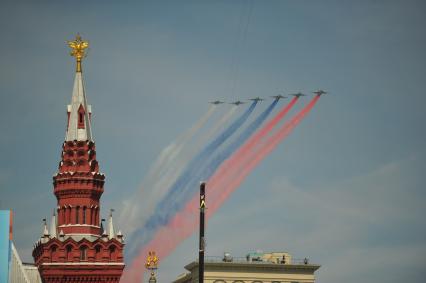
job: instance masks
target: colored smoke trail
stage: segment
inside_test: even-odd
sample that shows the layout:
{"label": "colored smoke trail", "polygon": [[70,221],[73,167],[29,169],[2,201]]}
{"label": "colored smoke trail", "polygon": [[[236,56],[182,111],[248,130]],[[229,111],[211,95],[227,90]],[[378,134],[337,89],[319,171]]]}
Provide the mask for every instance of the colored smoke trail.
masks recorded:
{"label": "colored smoke trail", "polygon": [[[159,229],[152,241],[142,248],[139,254],[133,261],[124,274],[123,279],[123,283],[132,282],[140,282],[142,274],[138,269],[143,264],[146,254],[151,250],[155,250],[161,259],[167,257],[182,241],[190,236],[197,229],[198,219],[198,196],[194,196],[187,204],[183,210],[178,212],[168,224],[168,225]],[[235,178],[229,178],[229,176],[223,176],[227,180],[231,180],[230,183],[216,179],[216,173],[207,183],[208,189],[206,190],[208,207],[207,214],[207,218],[210,218],[225,201],[235,189],[239,187],[244,180],[250,173],[268,154],[272,152],[281,141],[286,138],[297,125],[302,121],[315,105],[320,96],[315,96],[313,100],[306,106],[295,116],[281,127],[276,133],[267,139],[256,152],[252,153],[252,157],[249,162],[240,164],[243,167]]]}
{"label": "colored smoke trail", "polygon": [[214,186],[215,180],[221,179],[223,175],[228,173],[236,168],[235,164],[241,163],[241,159],[245,157],[252,150],[254,146],[258,145],[261,140],[272,131],[275,126],[284,118],[296,103],[298,101],[298,97],[295,97],[284,107],[263,127],[251,137],[246,142],[241,148],[220,166],[220,167],[215,173],[215,178],[212,180],[210,180],[210,184],[212,181]]}
{"label": "colored smoke trail", "polygon": [[[313,100],[306,106],[295,116],[281,127],[276,133],[268,138],[258,149],[250,155],[248,163],[239,163],[239,173],[234,179],[223,176],[218,180],[215,174],[207,183],[206,197],[208,206],[207,213],[207,219],[213,215],[236,188],[238,188],[251,171],[267,156],[271,153],[282,140],[286,138],[311,110],[314,107],[320,96],[315,96]],[[139,282],[143,274],[139,271],[139,267],[143,265],[147,252],[154,249],[160,258],[165,258],[185,239],[198,229],[198,196],[196,195],[187,204],[183,210],[178,212],[168,224],[160,229],[149,243],[143,247],[137,257],[135,257],[131,264],[125,271],[122,283]],[[227,180],[232,179],[231,183],[227,183],[219,180]],[[214,181],[217,184],[213,185]]]}
{"label": "colored smoke trail", "polygon": [[212,129],[208,131],[205,135],[200,138],[200,142],[197,142],[196,149],[198,149],[203,145],[205,144],[215,136],[217,136],[219,131],[223,129],[223,128],[229,121],[237,110],[238,106],[234,105],[226,114],[222,116],[222,117],[216,125],[214,125]]}
{"label": "colored smoke trail", "polygon": [[140,267],[144,265],[146,257],[149,251],[155,251],[157,256],[161,259],[166,258],[182,241],[190,236],[197,229],[198,221],[198,196],[191,200],[183,210],[178,212],[169,223],[168,225],[160,228],[156,233],[152,240],[139,251],[138,255],[134,258],[129,266],[127,266],[120,281],[122,283],[142,282],[143,272]]}
{"label": "colored smoke trail", "polygon": [[[143,199],[143,207],[139,214],[139,222],[133,227],[136,227],[142,223],[145,219],[141,219],[141,215],[148,216],[152,214],[156,205],[166,194],[173,184],[181,174],[189,160],[194,156],[203,143],[205,145],[205,140],[212,136],[210,135],[219,129],[220,129],[229,122],[237,107],[233,107],[225,113],[220,120],[213,125],[213,130],[209,131],[201,136],[200,138],[193,141],[190,146],[186,146],[178,155],[175,154],[173,158],[170,158],[168,162],[164,166],[165,172],[151,183],[144,186],[149,187],[150,193],[147,197],[146,192],[141,192],[140,197],[134,200],[140,203],[140,200]],[[205,124],[205,120],[203,123],[197,123],[198,129]],[[207,113],[206,117],[209,118],[212,113]],[[189,141],[189,138],[185,140]]]}
{"label": "colored smoke trail", "polygon": [[[227,124],[232,116],[235,112],[237,107],[233,106],[213,127],[213,129],[202,135],[198,140],[194,141],[190,148],[185,152],[185,160],[182,158],[174,160],[171,165],[169,165],[166,173],[154,184],[152,186],[150,191],[152,191],[150,200],[146,202],[145,208],[147,208],[143,210],[143,215],[151,215],[154,211],[156,205],[165,195],[171,187],[181,174],[185,167],[185,165],[195,154],[203,144],[213,136],[225,125]],[[145,195],[143,199],[146,199]]]}
{"label": "colored smoke trail", "polygon": [[238,107],[234,106],[226,112],[218,122],[214,123],[213,127],[213,131],[209,131],[203,134],[199,139],[192,143],[190,147],[183,152],[185,160],[182,158],[176,160],[168,169],[169,169],[164,176],[158,179],[155,183],[151,185],[148,196],[143,192],[139,192],[138,196],[133,198],[131,205],[132,209],[126,210],[132,212],[131,216],[126,218],[126,214],[122,214],[124,218],[121,223],[125,223],[128,228],[128,240],[133,242],[132,248],[127,248],[127,258],[131,257],[138,250],[134,250],[142,244],[140,243],[145,243],[145,238],[149,238],[154,231],[143,230],[142,238],[137,232],[141,230],[140,227],[146,223],[151,215],[153,215],[156,206],[159,202],[166,194],[185,168],[185,165],[206,140],[223,128],[230,120]]}
{"label": "colored smoke trail", "polygon": [[213,174],[220,165],[225,160],[247,140],[265,120],[277,104],[279,100],[274,100],[255,120],[251,122],[243,132],[232,142],[210,160],[205,160],[199,169],[197,173],[193,175],[186,185],[181,189],[181,193],[176,195],[168,201],[168,207],[163,212],[163,218],[162,225],[165,225],[174,214],[179,210],[183,203],[186,203],[188,199],[190,199],[197,187],[199,181],[207,179]]}
{"label": "colored smoke trail", "polygon": [[154,164],[150,169],[147,177],[147,181],[156,180],[161,176],[164,177],[164,172],[169,166],[173,161],[175,161],[181,152],[184,146],[188,144],[189,140],[192,139],[196,132],[207,122],[210,117],[216,110],[216,105],[210,105],[208,111],[189,129],[178,138],[175,142],[173,142],[162,151],[160,155],[157,159]]}
{"label": "colored smoke trail", "polygon": [[[207,111],[186,131],[182,134],[173,142],[163,149],[152,166],[142,182],[141,189],[137,191],[133,197],[124,203],[122,211],[119,217],[120,222],[122,226],[121,228],[131,234],[134,230],[136,218],[140,218],[140,215],[145,215],[150,208],[149,205],[155,202],[155,199],[159,199],[158,194],[163,195],[165,194],[162,182],[164,180],[169,180],[173,178],[172,174],[176,174],[176,170],[171,170],[169,169],[181,168],[175,164],[183,165],[187,159],[184,155],[183,150],[184,148],[193,137],[204,125],[217,109],[215,105],[210,105]],[[140,204],[142,198],[146,204],[142,206]],[[144,188],[149,188],[149,190],[144,190]]]}
{"label": "colored smoke trail", "polygon": [[201,165],[197,173],[193,175],[187,184],[181,189],[182,193],[176,195],[167,202],[168,206],[165,210],[165,222],[179,210],[179,205],[189,199],[200,180],[208,179],[215,171],[223,161],[227,158],[245,142],[256,130],[264,121],[272,111],[277,104],[279,100],[274,100],[269,107],[260,114],[232,143],[228,145],[210,161],[206,160]]}
{"label": "colored smoke trail", "polygon": [[[210,143],[199,153],[194,157],[186,167],[184,171],[174,183],[168,191],[171,192],[163,198],[155,207],[155,214],[150,215],[150,216],[143,226],[138,228],[131,237],[131,239],[135,247],[144,245],[152,236],[156,229],[168,223],[170,218],[174,212],[178,211],[182,208],[182,203],[175,202],[175,198],[176,200],[188,186],[189,182],[199,182],[200,174],[205,162],[217,149],[221,145],[237,130],[243,125],[253,111],[258,102],[254,101],[246,111],[236,120],[230,125],[217,137]],[[131,259],[134,251],[131,251],[127,253]]]}
{"label": "colored smoke trail", "polygon": [[289,121],[282,126],[281,126],[279,130],[271,136],[258,147],[258,150],[254,151],[238,164],[233,164],[237,169],[229,173],[228,176],[223,176],[219,180],[214,176],[209,180],[209,184],[213,189],[212,194],[209,198],[212,205],[209,206],[209,212],[214,213],[236,188],[238,188],[240,185],[256,166],[278,146],[307,115],[312,109],[320,98],[317,94],[300,112]]}

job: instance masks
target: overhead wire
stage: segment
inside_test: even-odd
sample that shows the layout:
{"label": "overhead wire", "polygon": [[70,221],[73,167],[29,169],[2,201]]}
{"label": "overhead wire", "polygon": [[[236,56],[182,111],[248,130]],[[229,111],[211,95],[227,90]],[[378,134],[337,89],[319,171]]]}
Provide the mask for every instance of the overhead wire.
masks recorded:
{"label": "overhead wire", "polygon": [[[234,66],[231,66],[233,70],[232,75],[231,73],[232,85],[231,93],[233,97],[237,90],[239,73],[240,67],[241,51],[246,41],[247,37],[248,30],[250,23],[252,15],[254,3],[254,0],[247,0],[242,3],[248,3],[249,6],[245,25],[242,31],[242,38],[240,35],[242,25],[243,17],[243,8],[240,16],[240,20],[238,30],[238,37],[236,47],[234,53],[233,62]],[[241,49],[239,53],[237,49]]]}

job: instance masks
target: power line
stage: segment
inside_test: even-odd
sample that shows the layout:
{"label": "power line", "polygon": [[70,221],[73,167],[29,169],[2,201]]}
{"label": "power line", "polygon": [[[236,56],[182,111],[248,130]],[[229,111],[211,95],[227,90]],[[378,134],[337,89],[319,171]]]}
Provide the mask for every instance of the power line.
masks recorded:
{"label": "power line", "polygon": [[243,20],[243,11],[240,15],[240,18],[238,30],[238,37],[236,47],[234,51],[233,61],[232,72],[231,76],[232,82],[232,86],[231,93],[233,97],[235,94],[237,89],[237,85],[239,74],[241,54],[243,52],[238,52],[237,53],[238,49],[242,50],[247,38],[248,29],[249,27],[252,15],[254,3],[254,0],[249,0],[242,3],[248,3],[249,7],[248,12],[246,18],[246,23],[242,32],[242,38],[240,38],[241,29]]}

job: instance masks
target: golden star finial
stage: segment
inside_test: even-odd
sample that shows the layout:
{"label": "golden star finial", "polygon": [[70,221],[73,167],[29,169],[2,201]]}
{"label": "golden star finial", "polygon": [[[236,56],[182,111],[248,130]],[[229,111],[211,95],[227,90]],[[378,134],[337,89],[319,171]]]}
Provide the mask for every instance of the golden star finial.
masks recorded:
{"label": "golden star finial", "polygon": [[71,49],[70,55],[76,58],[77,62],[76,71],[78,72],[82,72],[81,63],[82,59],[87,53],[85,55],[85,51],[89,46],[89,42],[87,41],[82,40],[81,36],[78,33],[74,41],[67,41],[68,44]]}

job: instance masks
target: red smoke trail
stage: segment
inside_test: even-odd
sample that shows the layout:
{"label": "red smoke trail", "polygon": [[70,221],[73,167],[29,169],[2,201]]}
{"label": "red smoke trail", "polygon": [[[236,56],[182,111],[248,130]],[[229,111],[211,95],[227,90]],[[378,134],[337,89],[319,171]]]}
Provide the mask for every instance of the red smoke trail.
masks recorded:
{"label": "red smoke trail", "polygon": [[141,250],[136,258],[134,258],[130,266],[126,267],[125,271],[120,281],[122,283],[127,283],[142,282],[142,278],[144,273],[144,264],[149,251],[155,251],[160,260],[160,261],[168,256],[182,241],[190,236],[196,230],[198,223],[198,196],[196,196],[188,203],[185,208],[177,213],[166,226],[161,227],[154,236],[152,240],[145,246]]}
{"label": "red smoke trail", "polygon": [[[209,203],[210,203],[208,213],[213,213],[218,209],[234,190],[240,186],[240,185],[252,170],[267,156],[271,153],[282,140],[286,138],[311,110],[319,99],[321,97],[317,95],[294,117],[290,121],[286,123],[272,136],[267,139],[261,146],[259,150],[254,152],[244,160],[244,161],[239,167],[239,172],[236,174],[231,172],[232,175],[223,178],[213,186],[208,183],[207,184],[213,188],[212,195],[208,195]],[[231,179],[230,183],[226,182]]]}
{"label": "red smoke trail", "polygon": [[222,176],[229,174],[230,170],[232,170],[236,167],[235,165],[240,163],[242,158],[246,157],[247,154],[252,150],[253,146],[255,146],[280,122],[295,104],[298,100],[297,96],[292,99],[288,105],[287,105],[279,112],[263,127],[245,142],[243,146],[239,149],[228,159],[223,163],[215,173],[213,177],[209,181],[209,187],[214,186],[217,180],[221,180],[223,178]]}
{"label": "red smoke trail", "polygon": [[[251,147],[256,144],[252,142],[256,136],[256,142],[260,141],[263,137],[257,133],[237,152],[233,155],[242,154],[233,161],[245,159],[242,161],[251,160],[247,163],[245,162],[238,164],[237,176],[234,169],[233,171],[222,170],[213,175],[207,183],[209,188],[206,190],[208,203],[207,218],[210,218],[224,202],[228,197],[242,182],[253,169],[291,132],[310,111],[318,100],[320,96],[316,96],[310,103],[301,110],[298,114],[285,124],[272,136],[262,143],[258,150],[248,156],[249,148],[243,148],[250,142]],[[183,240],[189,237],[198,227],[198,196],[194,196],[184,209],[178,212],[167,225],[159,229],[153,238],[153,240],[143,247],[139,254],[126,269],[120,282],[125,283],[141,282],[143,274],[143,268],[146,257],[149,251],[154,250],[160,259],[167,257],[180,243]],[[280,113],[282,118],[297,101],[296,96],[279,114],[259,131],[264,135],[268,133],[263,129],[269,126],[271,131],[274,125],[279,122],[276,118]],[[230,178],[229,174],[233,174],[234,178],[229,184],[224,181]],[[221,178],[217,178],[220,173]],[[270,122],[275,121],[275,124]]]}

